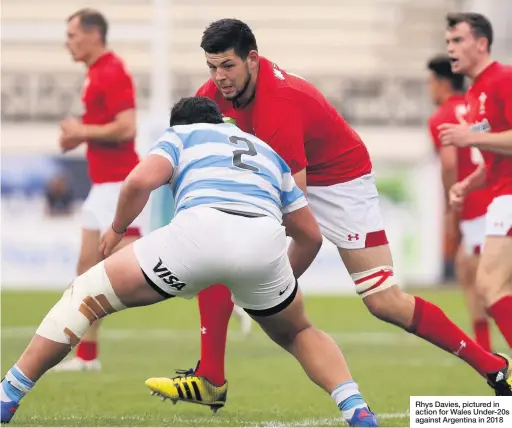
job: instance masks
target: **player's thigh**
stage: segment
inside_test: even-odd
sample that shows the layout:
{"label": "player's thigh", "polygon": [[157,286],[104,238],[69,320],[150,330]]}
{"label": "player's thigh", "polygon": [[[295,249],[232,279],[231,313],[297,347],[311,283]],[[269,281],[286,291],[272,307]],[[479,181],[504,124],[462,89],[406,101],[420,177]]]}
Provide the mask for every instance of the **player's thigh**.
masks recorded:
{"label": "player's thigh", "polygon": [[490,306],[498,300],[512,292],[512,237],[504,236],[488,236],[485,241],[485,248],[480,258],[476,278],[476,286],[479,293],[485,300],[486,304]]}
{"label": "player's thigh", "polygon": [[485,215],[474,219],[466,220],[461,221],[460,226],[462,239],[456,255],[455,262],[456,272],[461,286],[465,288],[468,287],[473,288],[475,283],[477,267],[479,262],[479,258],[485,237]]}
{"label": "player's thigh", "polygon": [[147,280],[141,268],[132,244],[120,249],[105,260],[105,268],[106,274],[116,295],[126,307],[130,307],[143,306],[157,303],[172,296],[166,296],[156,290],[152,286]]}
{"label": "player's thigh", "polygon": [[261,327],[271,339],[280,344],[290,343],[299,332],[311,326],[311,322],[306,315],[302,293],[296,285],[296,291],[291,297],[287,305],[281,310],[270,315],[260,314],[249,311],[249,314]]}
{"label": "player's thigh", "polygon": [[369,174],[351,181],[331,186],[322,187],[312,186],[308,187],[308,200],[321,229],[322,234],[330,241],[337,246],[349,272],[357,272],[372,267],[375,263],[388,265],[392,263],[379,202],[379,197],[373,174]]}

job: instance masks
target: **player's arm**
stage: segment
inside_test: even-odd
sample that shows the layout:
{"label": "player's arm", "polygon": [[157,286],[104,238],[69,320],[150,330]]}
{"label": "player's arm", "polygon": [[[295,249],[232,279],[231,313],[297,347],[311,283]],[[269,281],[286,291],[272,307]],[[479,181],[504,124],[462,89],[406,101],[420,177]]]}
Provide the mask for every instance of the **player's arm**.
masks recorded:
{"label": "player's arm", "polygon": [[115,231],[123,232],[142,211],[147,202],[152,191],[167,183],[169,183],[172,177],[174,169],[178,164],[182,143],[174,132],[170,130],[158,141],[148,154],[132,171],[124,181],[119,197],[114,221],[112,226]]}
{"label": "player's arm", "polygon": [[486,183],[486,167],[483,163],[478,165],[474,172],[461,181],[454,184],[450,190],[449,197],[451,207],[459,211],[462,208],[464,201],[468,194],[475,190],[485,187]]}
{"label": "player's arm", "polygon": [[484,133],[474,133],[470,146],[478,148],[478,149],[493,152],[498,154],[512,156],[512,129],[500,132]]}
{"label": "player's arm", "polygon": [[448,193],[451,188],[457,181],[457,149],[454,147],[442,147],[439,152],[439,154],[441,165],[442,180],[445,193],[446,197],[448,197]]}
{"label": "player's arm", "polygon": [[141,213],[148,201],[152,191],[169,182],[173,173],[173,166],[165,157],[156,155],[150,154],[135,167],[124,181],[120,192],[115,215],[112,227],[117,233],[123,233],[128,227]]}
{"label": "player's arm", "polygon": [[[452,146],[443,146],[439,138],[439,132],[437,128],[438,124],[434,121],[429,122],[429,127],[432,140],[438,152],[441,166],[442,181],[445,192],[446,202],[448,202],[448,198],[449,192],[452,187],[457,181],[458,174],[457,173],[458,164],[457,153],[457,148]],[[449,205],[448,203],[445,205],[448,210]]]}
{"label": "player's arm", "polygon": [[466,177],[463,181],[467,190],[467,193],[486,187],[486,176],[487,178],[486,167],[484,163],[478,165],[476,169],[470,175]]}
{"label": "player's arm", "polygon": [[121,142],[132,141],[136,135],[136,125],[135,96],[133,83],[129,75],[122,69],[114,68],[105,72],[101,77],[101,83],[104,99],[106,109],[110,117],[114,118],[111,122],[100,125],[84,124],[84,139],[99,144],[117,143]]}
{"label": "player's arm", "polygon": [[283,215],[283,224],[286,229],[286,234],[292,238],[288,251],[288,255],[295,278],[299,278],[307,269],[313,261],[320,249],[322,244],[322,236],[318,225],[308,205],[304,194],[299,188],[290,174],[286,173],[283,177],[283,188],[281,194],[281,208]]}
{"label": "player's arm", "polygon": [[98,143],[107,142],[118,142],[131,141],[135,138],[136,132],[136,116],[135,109],[131,108],[117,113],[113,121],[103,125],[84,125],[84,140],[93,141]]}
{"label": "player's arm", "polygon": [[322,236],[317,223],[309,207],[306,206],[284,215],[283,220],[287,235],[292,238],[288,251],[288,255],[295,278],[299,278],[309,267],[314,260],[322,245]]}
{"label": "player's arm", "polygon": [[305,194],[307,194],[307,181],[306,170],[305,168],[293,175],[294,180],[297,185],[304,193]]}
{"label": "player's arm", "polygon": [[499,81],[500,87],[499,95],[501,98],[501,108],[508,124],[510,125],[510,129],[501,132],[481,133],[474,136],[474,140],[472,146],[485,150],[504,155],[512,156],[512,75],[510,75],[500,83]]}

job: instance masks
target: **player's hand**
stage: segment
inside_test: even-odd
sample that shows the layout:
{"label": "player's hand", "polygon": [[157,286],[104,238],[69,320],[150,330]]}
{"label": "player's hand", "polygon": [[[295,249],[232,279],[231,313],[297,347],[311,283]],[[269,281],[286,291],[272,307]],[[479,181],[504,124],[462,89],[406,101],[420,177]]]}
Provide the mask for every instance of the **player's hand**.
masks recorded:
{"label": "player's hand", "polygon": [[449,195],[449,199],[450,205],[454,210],[459,211],[461,210],[464,201],[467,195],[469,186],[467,182],[463,181],[454,184],[450,190]]}
{"label": "player's hand", "polygon": [[60,126],[61,130],[60,141],[60,145],[64,153],[75,148],[83,142],[86,138],[86,128],[84,124],[79,120],[75,118],[68,118],[61,122]]}
{"label": "player's hand", "polygon": [[444,146],[469,147],[472,143],[474,134],[467,125],[463,124],[456,124],[447,123],[439,125],[438,129],[440,130],[439,137],[442,144]]}
{"label": "player's hand", "polygon": [[124,233],[119,233],[113,230],[112,226],[108,231],[104,233],[100,240],[100,245],[99,249],[101,254],[106,258],[106,257],[110,256],[113,250],[119,243],[124,237]]}
{"label": "player's hand", "polygon": [[59,139],[59,145],[63,154],[74,149],[79,146],[82,142],[81,140],[77,140],[67,139],[62,136]]}

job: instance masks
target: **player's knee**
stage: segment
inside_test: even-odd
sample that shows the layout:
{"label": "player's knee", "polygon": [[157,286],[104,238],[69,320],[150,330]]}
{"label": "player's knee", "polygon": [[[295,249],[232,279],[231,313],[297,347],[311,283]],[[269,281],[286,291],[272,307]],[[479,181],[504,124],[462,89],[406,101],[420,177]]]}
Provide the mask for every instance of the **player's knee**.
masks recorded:
{"label": "player's knee", "polygon": [[377,318],[383,321],[388,322],[406,329],[410,324],[411,319],[413,315],[415,302],[414,297],[402,291],[399,287],[395,285],[382,291],[382,292],[372,294],[364,298],[363,301],[371,313]]}
{"label": "player's knee", "polygon": [[297,337],[301,332],[305,331],[310,328],[314,328],[309,321],[298,324],[296,324],[287,329],[280,329],[273,334],[269,334],[269,335],[273,341],[287,351],[291,352],[294,344]]}
{"label": "player's knee", "polygon": [[351,277],[355,284],[357,294],[363,298],[379,293],[390,288],[397,284],[393,275],[393,266],[381,266],[362,272],[351,274]]}
{"label": "player's knee", "polygon": [[356,287],[356,291],[372,314],[376,317],[383,320],[390,321],[393,313],[397,310],[396,306],[399,304],[401,291],[398,287],[394,287],[396,282],[393,276],[393,267],[389,266],[382,266],[364,272],[356,273],[351,275]]}
{"label": "player's knee", "polygon": [[91,324],[109,314],[126,308],[115,294],[102,262],[76,278],[60,299],[46,316],[36,332],[38,335],[59,343],[63,343],[75,346],[80,340],[87,329]]}
{"label": "player's knee", "polygon": [[283,348],[289,351],[293,345],[298,334],[307,329],[313,327],[309,319],[303,311],[302,313],[288,314],[285,316],[282,314],[276,316],[271,319],[257,319],[257,321],[265,331],[270,338],[277,344]]}
{"label": "player's knee", "polygon": [[491,306],[494,302],[504,295],[508,293],[507,289],[508,285],[506,279],[499,274],[499,270],[495,270],[487,269],[485,265],[480,265],[476,276],[475,289],[478,296],[487,306]]}

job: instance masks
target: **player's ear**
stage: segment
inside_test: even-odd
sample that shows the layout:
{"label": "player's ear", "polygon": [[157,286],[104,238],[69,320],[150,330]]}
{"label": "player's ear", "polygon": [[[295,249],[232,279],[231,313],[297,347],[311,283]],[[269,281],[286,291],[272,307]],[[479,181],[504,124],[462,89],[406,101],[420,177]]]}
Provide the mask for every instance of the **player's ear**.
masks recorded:
{"label": "player's ear", "polygon": [[487,52],[488,50],[488,41],[487,39],[483,37],[479,37],[478,39],[477,37],[477,46],[479,51],[482,52]]}
{"label": "player's ear", "polygon": [[248,55],[247,58],[247,63],[250,70],[252,70],[256,69],[259,63],[259,55],[258,51],[254,50],[251,50]]}

